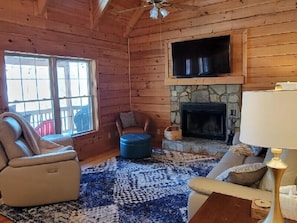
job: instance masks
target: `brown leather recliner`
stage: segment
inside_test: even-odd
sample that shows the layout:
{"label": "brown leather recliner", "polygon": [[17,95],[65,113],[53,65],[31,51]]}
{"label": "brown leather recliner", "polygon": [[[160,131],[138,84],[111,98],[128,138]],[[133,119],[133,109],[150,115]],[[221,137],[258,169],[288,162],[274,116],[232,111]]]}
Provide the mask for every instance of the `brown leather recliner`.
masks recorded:
{"label": "brown leather recliner", "polygon": [[[72,146],[63,146],[44,140],[44,141],[37,137],[35,143],[41,146],[36,155],[36,149],[31,149],[32,142],[27,141],[21,124],[14,117],[4,117],[0,122],[0,190],[4,204],[11,206],[22,207],[39,205],[59,202],[77,199],[79,195],[81,171],[76,152]],[[30,132],[34,136],[30,138],[35,139],[35,132]],[[52,147],[45,145],[53,145]]]}
{"label": "brown leather recliner", "polygon": [[129,112],[121,113],[119,117],[117,118],[116,123],[117,128],[119,135],[120,136],[121,136],[128,133],[148,133],[149,129],[150,122],[150,118],[145,114],[140,112],[134,111],[133,112]]}

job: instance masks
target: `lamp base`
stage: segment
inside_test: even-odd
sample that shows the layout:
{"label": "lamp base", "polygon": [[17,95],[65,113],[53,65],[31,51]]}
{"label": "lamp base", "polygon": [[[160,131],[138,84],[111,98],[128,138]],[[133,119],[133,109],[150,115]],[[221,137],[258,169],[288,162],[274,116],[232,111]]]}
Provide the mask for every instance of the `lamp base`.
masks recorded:
{"label": "lamp base", "polygon": [[276,221],[274,221],[271,219],[264,218],[266,219],[262,220],[259,220],[258,223],[289,223],[285,220],[281,221],[280,222]]}
{"label": "lamp base", "polygon": [[265,219],[258,221],[261,223],[286,223],[282,215],[280,206],[279,191],[281,179],[287,167],[287,166],[280,158],[281,152],[282,154],[282,149],[272,148],[271,151],[274,155],[274,157],[266,164],[270,173],[272,177],[273,185],[274,185],[272,193],[273,193],[271,205],[269,212]]}
{"label": "lamp base", "polygon": [[268,218],[266,217],[265,219],[257,221],[259,222],[257,223],[289,223],[287,221],[283,219],[284,220],[278,221],[277,220],[275,221],[274,219]]}

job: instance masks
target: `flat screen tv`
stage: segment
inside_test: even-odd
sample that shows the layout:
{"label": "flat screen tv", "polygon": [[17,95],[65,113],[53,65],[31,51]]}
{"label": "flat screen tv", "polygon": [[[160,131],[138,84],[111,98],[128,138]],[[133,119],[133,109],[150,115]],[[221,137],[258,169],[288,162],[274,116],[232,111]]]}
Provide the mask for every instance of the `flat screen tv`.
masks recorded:
{"label": "flat screen tv", "polygon": [[173,76],[178,78],[191,77],[212,77],[217,75],[222,74],[230,73],[230,35],[215,37],[200,39],[187,41],[171,43],[172,50],[173,72]]}

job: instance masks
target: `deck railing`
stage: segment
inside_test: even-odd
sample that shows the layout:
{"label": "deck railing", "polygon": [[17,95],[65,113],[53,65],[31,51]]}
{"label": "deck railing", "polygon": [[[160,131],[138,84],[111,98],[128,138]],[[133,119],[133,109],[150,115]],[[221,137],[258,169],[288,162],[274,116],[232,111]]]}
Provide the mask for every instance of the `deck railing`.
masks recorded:
{"label": "deck railing", "polygon": [[[60,109],[61,115],[60,113],[61,119],[61,133],[64,134],[68,134],[68,133],[72,134],[77,132],[76,127],[74,123],[74,117],[77,112],[81,110],[81,106],[73,106],[71,107],[61,107]],[[32,128],[36,128],[39,126],[44,122],[48,121],[49,120],[53,120],[53,124],[54,122],[54,114],[52,109],[45,109],[43,110],[37,110],[27,111],[24,113],[19,113],[34,127]]]}

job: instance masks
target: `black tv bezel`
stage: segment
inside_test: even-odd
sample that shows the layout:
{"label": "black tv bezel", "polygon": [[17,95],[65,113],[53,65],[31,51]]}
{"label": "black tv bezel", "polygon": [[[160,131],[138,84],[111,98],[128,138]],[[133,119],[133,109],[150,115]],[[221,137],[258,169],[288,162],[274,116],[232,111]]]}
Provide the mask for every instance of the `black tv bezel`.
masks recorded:
{"label": "black tv bezel", "polygon": [[[216,77],[222,75],[227,75],[231,74],[232,70],[232,66],[231,59],[232,58],[231,51],[232,41],[231,34],[225,34],[221,35],[215,36],[201,38],[191,39],[184,40],[180,41],[171,42],[171,52],[172,68],[171,66],[172,72],[172,77],[177,78],[184,78],[203,77]],[[229,38],[228,47],[228,51],[227,49],[228,55],[228,69],[227,67],[228,72],[219,72],[209,73],[197,74],[199,73],[193,74],[189,74],[191,75],[185,74],[181,74],[179,73],[175,74],[174,71],[174,44],[178,43],[179,44],[184,43],[188,43],[196,41],[205,41],[218,38],[225,38],[223,37],[227,37]]]}

